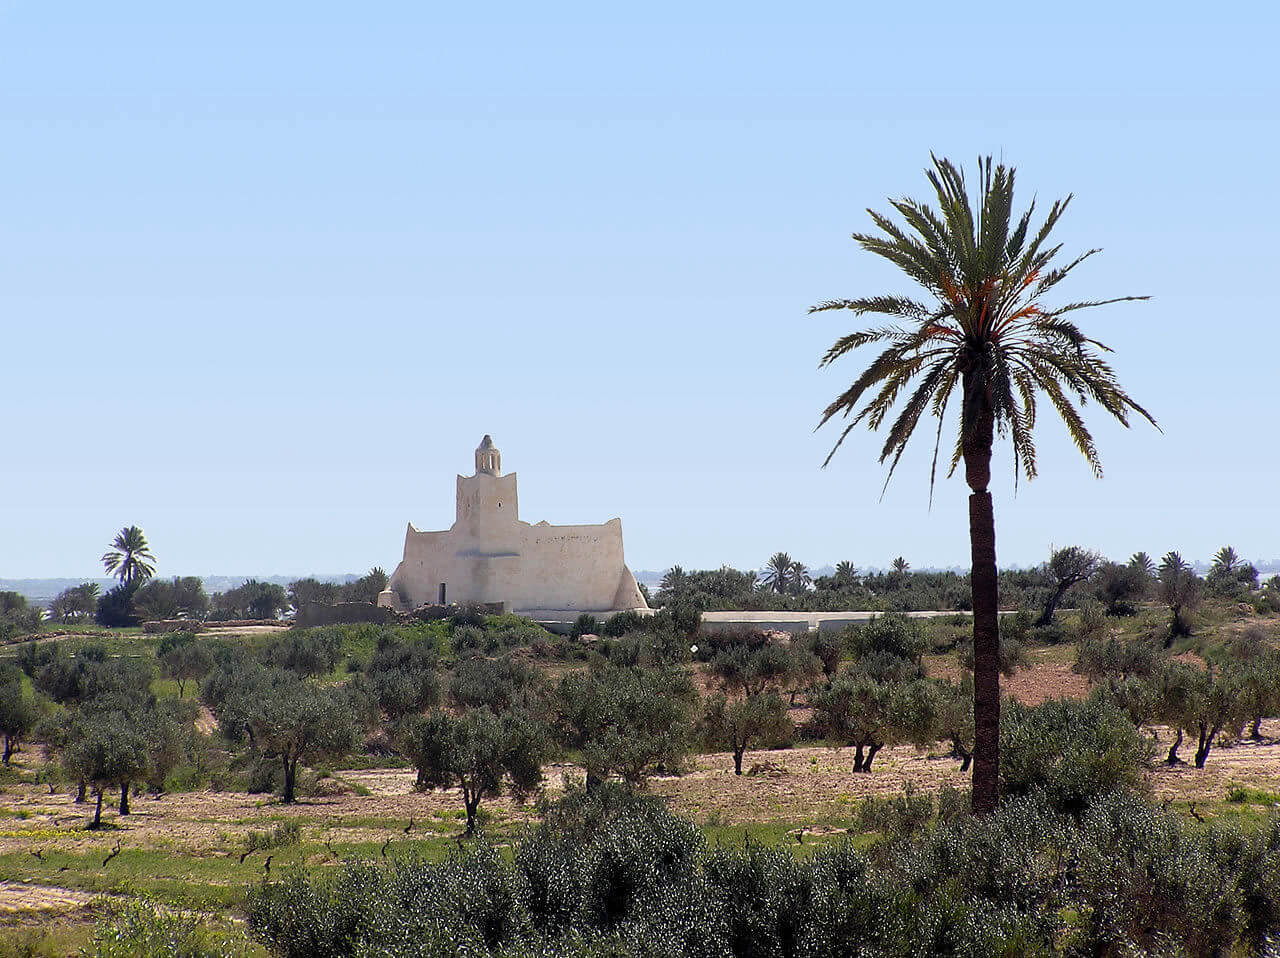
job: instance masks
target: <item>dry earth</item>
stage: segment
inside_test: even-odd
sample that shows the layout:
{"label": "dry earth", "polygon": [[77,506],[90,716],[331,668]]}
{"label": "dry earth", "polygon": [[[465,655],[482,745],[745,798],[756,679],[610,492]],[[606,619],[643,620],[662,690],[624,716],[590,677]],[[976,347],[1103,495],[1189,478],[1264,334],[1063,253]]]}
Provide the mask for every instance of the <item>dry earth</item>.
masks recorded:
{"label": "dry earth", "polygon": [[[209,791],[135,798],[127,820],[105,806],[103,819],[120,826],[118,830],[96,833],[83,831],[93,806],[75,804],[70,793],[49,794],[45,786],[11,785],[0,796],[0,854],[20,851],[34,852],[47,842],[66,852],[110,851],[118,838],[126,847],[165,847],[178,856],[240,855],[248,830],[268,828],[273,820],[295,817],[334,842],[380,841],[399,833],[412,818],[415,834],[455,834],[461,828],[454,815],[462,807],[458,791],[415,792],[412,770],[340,770],[335,779],[368,789],[369,795],[346,793],[306,799],[287,807],[271,796]],[[744,776],[735,776],[730,753],[697,756],[684,776],[655,778],[650,789],[667,798],[673,810],[697,821],[730,824],[783,821],[810,828],[848,818],[857,801],[869,795],[895,795],[908,785],[930,792],[946,785],[964,789],[969,779],[943,749],[928,753],[904,746],[882,750],[870,775],[852,773],[853,749],[807,747],[747,753]],[[1271,791],[1280,788],[1280,719],[1263,724],[1264,740],[1213,748],[1206,768],[1158,766],[1148,776],[1155,797],[1187,801],[1221,801],[1233,784]],[[487,801],[485,806],[506,820],[533,820],[534,808],[508,797]],[[552,764],[545,767],[548,793],[561,791],[565,776],[580,778],[580,770],[569,764]],[[1188,742],[1182,752],[1189,757],[1194,746]],[[1166,730],[1160,742],[1171,741]]]}

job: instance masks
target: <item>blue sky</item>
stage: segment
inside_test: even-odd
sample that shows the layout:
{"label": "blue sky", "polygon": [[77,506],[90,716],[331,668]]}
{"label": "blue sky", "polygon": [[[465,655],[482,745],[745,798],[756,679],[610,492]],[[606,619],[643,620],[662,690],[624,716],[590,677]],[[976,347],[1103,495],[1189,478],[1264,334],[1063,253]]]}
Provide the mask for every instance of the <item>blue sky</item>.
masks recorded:
{"label": "blue sky", "polygon": [[114,530],[133,522],[145,528],[165,574],[347,572],[398,562],[405,523],[440,529],[453,521],[453,474],[471,471],[473,447],[488,431],[520,478],[521,518],[570,523],[622,517],[632,567],[758,565],[779,548],[815,566],[842,559],[879,567],[902,553],[917,567],[967,562],[966,489],[958,477],[942,484],[928,508],[928,436],[921,435],[882,500],[877,436],[856,432],[826,470],[819,468],[836,434],[812,431],[822,407],[860,371],[861,356],[819,373],[817,359],[856,319],[805,313],[818,300],[909,288],[847,238],[893,195],[923,195],[930,150],[966,163],[989,152],[1016,166],[1021,199],[1076,196],[1058,234],[1069,250],[1105,247],[1061,289],[1065,299],[1151,293],[1153,300],[1079,314],[1086,331],[1112,346],[1119,376],[1164,428],[1124,430],[1091,416],[1107,475],[1096,482],[1055,419],[1038,426],[1042,478],[1014,493],[1007,446],[996,453],[998,557],[1006,566],[1041,562],[1052,544],[1206,557],[1227,541],[1254,560],[1279,557],[1275,264],[1276,12],[1268,5],[1223,3],[1188,14],[1157,4],[985,5],[979,15],[957,5],[608,5],[245,3],[0,3],[0,126],[5,135],[0,226],[1,397],[8,436],[0,479],[0,576],[92,575]]}

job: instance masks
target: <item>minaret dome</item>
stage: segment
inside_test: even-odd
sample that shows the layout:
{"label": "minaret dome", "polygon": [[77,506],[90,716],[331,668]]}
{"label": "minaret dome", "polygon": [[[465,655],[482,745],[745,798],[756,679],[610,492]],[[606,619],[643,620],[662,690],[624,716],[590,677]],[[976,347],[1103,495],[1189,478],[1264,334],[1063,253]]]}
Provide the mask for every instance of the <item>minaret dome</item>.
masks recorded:
{"label": "minaret dome", "polygon": [[497,476],[501,475],[501,453],[494,444],[490,436],[486,434],[475,452],[475,466],[477,475],[482,474]]}

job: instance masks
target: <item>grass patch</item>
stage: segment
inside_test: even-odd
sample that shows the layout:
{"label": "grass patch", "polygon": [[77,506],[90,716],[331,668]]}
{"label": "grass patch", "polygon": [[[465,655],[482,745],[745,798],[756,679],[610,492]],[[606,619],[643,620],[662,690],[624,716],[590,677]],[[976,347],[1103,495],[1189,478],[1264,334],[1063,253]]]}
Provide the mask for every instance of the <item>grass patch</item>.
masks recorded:
{"label": "grass patch", "polygon": [[1229,788],[1226,801],[1232,804],[1264,805],[1269,807],[1280,806],[1280,793],[1238,785],[1234,785]]}

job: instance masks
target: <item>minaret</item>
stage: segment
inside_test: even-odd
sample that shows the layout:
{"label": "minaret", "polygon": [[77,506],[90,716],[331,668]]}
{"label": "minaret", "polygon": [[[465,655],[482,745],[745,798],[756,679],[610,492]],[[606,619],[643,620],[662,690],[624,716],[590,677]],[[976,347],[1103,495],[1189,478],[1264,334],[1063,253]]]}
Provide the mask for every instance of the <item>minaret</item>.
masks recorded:
{"label": "minaret", "polygon": [[490,435],[486,434],[475,451],[475,463],[476,475],[485,474],[496,477],[501,475],[501,453],[494,444]]}

